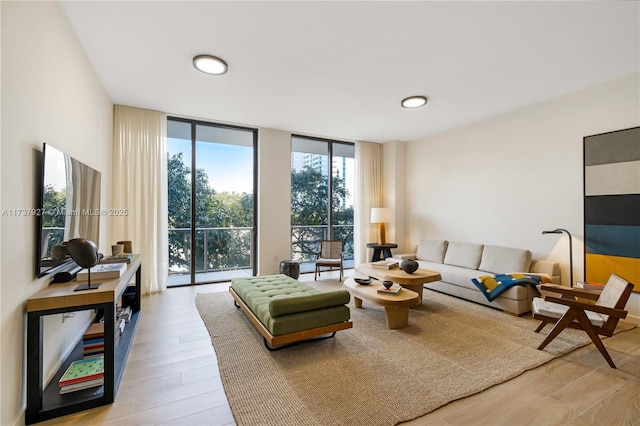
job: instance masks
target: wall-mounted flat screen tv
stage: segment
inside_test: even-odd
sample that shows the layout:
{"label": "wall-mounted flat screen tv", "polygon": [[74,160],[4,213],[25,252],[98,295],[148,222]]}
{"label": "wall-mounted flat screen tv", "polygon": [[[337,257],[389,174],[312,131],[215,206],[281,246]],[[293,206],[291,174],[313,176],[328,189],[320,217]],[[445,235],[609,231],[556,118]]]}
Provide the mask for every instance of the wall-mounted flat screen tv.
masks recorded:
{"label": "wall-mounted flat screen tv", "polygon": [[36,250],[36,271],[39,278],[50,273],[65,270],[75,263],[65,252],[63,243],[74,238],[87,238],[99,245],[101,173],[46,143],[43,146],[42,162],[43,166],[40,193],[38,243]]}

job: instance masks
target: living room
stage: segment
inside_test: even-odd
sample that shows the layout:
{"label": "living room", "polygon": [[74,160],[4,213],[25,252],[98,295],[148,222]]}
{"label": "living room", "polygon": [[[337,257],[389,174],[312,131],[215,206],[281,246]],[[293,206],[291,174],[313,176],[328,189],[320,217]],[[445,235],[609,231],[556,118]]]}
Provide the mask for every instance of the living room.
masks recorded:
{"label": "living room", "polygon": [[[279,260],[290,257],[288,194],[276,189],[289,184],[291,133],[305,133],[354,141],[383,142],[384,205],[394,206],[394,221],[389,226],[388,239],[399,243],[398,252],[411,251],[420,239],[427,238],[482,242],[530,249],[536,259],[551,259],[561,264],[564,285],[569,281],[567,238],[541,236],[542,229],[567,228],[574,234],[573,256],[575,280],[583,280],[583,137],[640,126],[640,71],[638,67],[638,3],[628,2],[632,36],[622,47],[605,40],[599,54],[609,50],[611,55],[592,62],[608,61],[627,70],[619,75],[615,66],[590,80],[577,71],[568,76],[575,84],[553,96],[465,121],[462,116],[459,125],[411,138],[391,137],[377,141],[308,129],[259,126],[248,119],[238,119],[235,123],[259,127],[259,143],[267,148],[259,153],[259,196],[269,208],[259,212],[258,274],[276,273]],[[2,150],[1,155],[2,209],[32,208],[36,202],[37,168],[42,142],[48,142],[102,172],[102,204],[108,207],[112,203],[114,101],[71,24],[62,5],[57,2],[2,2]],[[1,281],[2,347],[0,354],[0,424],[20,424],[24,422],[25,394],[25,300],[49,285],[49,278],[35,278],[33,266],[35,231],[33,218],[2,215]],[[66,328],[78,325],[73,317],[62,324],[52,324],[44,344],[48,359],[60,357],[76,335]],[[444,97],[427,84],[430,100],[424,110],[406,111],[414,118],[403,118],[397,123],[388,120],[385,125],[398,131],[415,121],[426,123],[439,120],[427,114]],[[525,59],[543,54],[526,49],[509,53],[515,60],[549,69],[558,68],[578,53],[570,50],[552,62]],[[110,242],[122,239],[108,220],[101,220],[100,250],[107,253]],[[640,296],[633,292],[629,304],[629,321],[640,321]],[[499,98],[530,83],[516,81],[493,94]],[[459,103],[475,102],[482,113],[484,99],[474,92]],[[477,70],[478,78],[490,80],[493,70]],[[457,55],[468,54],[470,67],[476,57],[461,47]],[[143,101],[129,106],[157,109]],[[172,83],[154,82],[159,92]],[[581,55],[597,47],[585,44]],[[203,118],[215,122],[221,118],[213,114]],[[210,49],[208,43],[187,49]],[[185,111],[173,110],[166,113],[187,115]],[[428,112],[416,120],[416,113]],[[357,111],[349,118],[356,121]]]}

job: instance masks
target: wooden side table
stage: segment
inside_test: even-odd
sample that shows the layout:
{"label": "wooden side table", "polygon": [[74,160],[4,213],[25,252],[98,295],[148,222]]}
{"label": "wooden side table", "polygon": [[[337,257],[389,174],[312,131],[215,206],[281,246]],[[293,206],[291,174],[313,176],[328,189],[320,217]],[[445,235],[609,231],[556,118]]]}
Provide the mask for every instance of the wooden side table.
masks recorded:
{"label": "wooden side table", "polygon": [[398,245],[393,243],[382,244],[374,243],[367,243],[365,247],[374,249],[371,261],[374,262],[385,259],[392,256],[391,249],[399,247]]}

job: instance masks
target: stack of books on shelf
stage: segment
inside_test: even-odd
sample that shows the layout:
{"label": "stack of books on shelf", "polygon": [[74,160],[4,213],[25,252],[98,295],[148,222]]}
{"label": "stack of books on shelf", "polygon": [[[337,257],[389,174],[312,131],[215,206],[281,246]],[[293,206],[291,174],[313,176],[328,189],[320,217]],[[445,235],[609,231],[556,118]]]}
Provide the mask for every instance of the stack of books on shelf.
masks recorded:
{"label": "stack of books on shelf", "polygon": [[127,324],[130,320],[132,312],[131,307],[129,306],[124,307],[118,306],[116,309],[116,318],[119,320],[123,319]]}
{"label": "stack of books on shelf", "polygon": [[118,263],[123,263],[127,264],[130,263],[134,256],[133,254],[122,254],[124,255],[116,256],[107,256],[102,258],[99,263],[103,264]]}
{"label": "stack of books on shelf", "polygon": [[397,268],[400,264],[398,262],[390,259],[386,260],[381,260],[376,262],[372,262],[371,265],[373,268],[390,270],[389,269]]}
{"label": "stack of books on shelf", "polygon": [[[122,274],[127,268],[127,263],[101,263],[91,268],[91,277],[92,281],[100,279],[108,279],[119,278]],[[78,272],[76,279],[79,281],[84,281],[88,280],[88,271],[86,268]]]}
{"label": "stack of books on shelf", "polygon": [[83,354],[85,358],[100,356],[104,355],[104,323],[102,322],[92,323],[88,329],[83,336]]}
{"label": "stack of books on shelf", "polygon": [[60,395],[93,387],[102,386],[104,383],[104,357],[100,356],[79,360],[73,361],[67,369],[59,381]]}

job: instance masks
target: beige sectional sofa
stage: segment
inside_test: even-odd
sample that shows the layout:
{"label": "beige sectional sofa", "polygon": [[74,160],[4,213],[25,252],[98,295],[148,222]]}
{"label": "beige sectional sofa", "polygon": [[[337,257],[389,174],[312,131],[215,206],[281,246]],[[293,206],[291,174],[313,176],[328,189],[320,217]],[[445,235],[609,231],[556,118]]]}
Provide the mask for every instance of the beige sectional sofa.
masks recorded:
{"label": "beige sectional sofa", "polygon": [[515,315],[522,315],[531,311],[531,300],[537,295],[535,290],[527,285],[520,285],[510,288],[490,303],[470,279],[475,277],[501,273],[526,273],[545,274],[551,277],[552,282],[559,283],[560,276],[560,269],[557,263],[544,260],[532,261],[532,255],[529,250],[464,242],[451,242],[444,240],[421,240],[415,253],[397,254],[393,257],[400,259],[414,259],[418,261],[420,268],[440,272],[442,280],[427,284],[424,287],[502,310]]}

